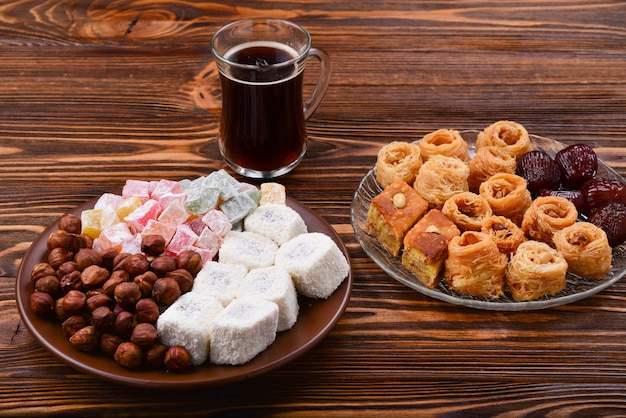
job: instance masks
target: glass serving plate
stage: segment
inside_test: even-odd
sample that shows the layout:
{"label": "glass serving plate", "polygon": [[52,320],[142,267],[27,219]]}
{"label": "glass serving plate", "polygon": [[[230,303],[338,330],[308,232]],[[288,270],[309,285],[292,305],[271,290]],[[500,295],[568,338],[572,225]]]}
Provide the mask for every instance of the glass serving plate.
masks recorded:
{"label": "glass serving plate", "polygon": [[[58,358],[75,369],[115,383],[145,388],[170,389],[199,388],[227,384],[256,376],[277,368],[300,356],[320,342],[341,317],[349,301],[353,282],[351,268],[348,276],[328,299],[312,299],[298,296],[299,308],[298,320],[291,329],[278,333],[275,341],[264,351],[247,363],[235,366],[215,365],[207,363],[189,368],[184,373],[169,373],[165,369],[153,370],[143,368],[132,370],[126,369],[117,364],[113,359],[99,352],[81,352],[73,348],[56,318],[43,318],[36,315],[30,308],[30,295],[33,291],[33,285],[30,280],[30,274],[35,264],[45,260],[47,252],[46,241],[51,232],[57,229],[57,222],[44,230],[28,251],[19,268],[16,284],[16,292],[18,309],[24,323],[29,331],[40,344]],[[288,197],[286,203],[303,217],[309,232],[320,232],[330,236],[340,249],[349,262],[349,255],[339,236],[327,222],[313,211],[295,200]],[[96,198],[79,206],[71,212],[79,216],[84,210],[93,208]]]}
{"label": "glass serving plate", "polygon": [[[600,279],[591,280],[567,272],[567,286],[555,296],[547,296],[531,301],[515,301],[508,292],[496,299],[480,298],[458,292],[447,287],[444,280],[435,288],[431,289],[426,286],[402,265],[400,256],[395,257],[385,250],[381,244],[367,232],[366,222],[370,203],[375,196],[381,193],[382,189],[375,179],[375,166],[364,177],[354,195],[351,207],[351,221],[357,239],[366,253],[389,275],[401,283],[419,292],[439,300],[455,304],[484,310],[517,311],[543,309],[571,303],[599,292],[621,279],[626,273],[626,248],[622,245],[613,248],[613,261],[611,270]],[[558,141],[530,134],[535,149],[542,149],[552,156],[566,146]],[[626,183],[623,177],[603,162],[599,161],[597,177],[611,179]],[[475,143],[479,131],[461,131],[461,134],[470,147],[470,155],[474,157]]]}

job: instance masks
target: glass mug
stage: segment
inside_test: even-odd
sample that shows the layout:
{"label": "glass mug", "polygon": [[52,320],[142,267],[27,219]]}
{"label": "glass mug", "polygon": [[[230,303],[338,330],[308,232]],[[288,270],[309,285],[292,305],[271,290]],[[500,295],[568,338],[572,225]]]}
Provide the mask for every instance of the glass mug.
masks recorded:
{"label": "glass mug", "polygon": [[[293,23],[277,19],[247,19],[230,23],[218,30],[212,37],[211,48],[219,71],[222,90],[222,111],[218,138],[220,152],[227,163],[238,173],[247,177],[268,179],[282,175],[293,169],[302,159],[306,151],[306,135],[305,122],[319,106],[329,84],[330,74],[330,59],[324,51],[311,47],[311,37],[305,29]],[[320,71],[317,83],[309,97],[303,103],[303,73],[306,63],[311,57],[320,61]]]}

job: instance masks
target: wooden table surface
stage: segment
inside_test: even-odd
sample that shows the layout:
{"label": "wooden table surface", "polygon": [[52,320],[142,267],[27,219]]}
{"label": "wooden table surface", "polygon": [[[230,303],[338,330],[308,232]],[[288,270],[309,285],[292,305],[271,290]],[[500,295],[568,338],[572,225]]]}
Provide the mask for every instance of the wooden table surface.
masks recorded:
{"label": "wooden table surface", "polygon": [[[504,118],[522,123],[529,132],[569,143],[590,143],[602,159],[622,174],[626,172],[626,3],[615,1],[390,1],[348,0],[332,2],[228,1],[224,4],[196,1],[15,1],[0,4],[0,415],[119,416],[261,416],[386,416],[391,415],[504,416],[624,415],[626,411],[626,282],[622,281],[593,296],[566,306],[530,312],[495,312],[461,307],[429,298],[393,280],[366,255],[355,238],[350,219],[351,199],[360,181],[374,163],[379,147],[393,140],[415,140],[438,128],[479,129]],[[186,391],[150,390],[113,384],[74,370],[42,348],[23,325],[15,302],[15,282],[21,260],[42,231],[64,213],[105,192],[118,192],[128,177],[147,180],[195,178],[224,167],[216,143],[221,100],[217,72],[209,51],[210,36],[224,23],[251,15],[291,19],[309,29],[315,45],[330,54],[333,65],[332,83],[321,106],[308,122],[309,152],[296,170],[280,179],[290,195],[319,214],[338,232],[350,253],[354,282],[351,300],[338,324],[316,347],[275,371],[230,385]],[[315,75],[313,64],[306,74]]]}

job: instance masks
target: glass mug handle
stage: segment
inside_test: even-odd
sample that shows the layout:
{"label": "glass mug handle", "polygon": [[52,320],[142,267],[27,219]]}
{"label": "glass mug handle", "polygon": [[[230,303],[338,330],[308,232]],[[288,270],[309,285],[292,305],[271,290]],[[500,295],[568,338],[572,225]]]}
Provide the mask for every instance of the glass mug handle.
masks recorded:
{"label": "glass mug handle", "polygon": [[307,60],[313,58],[317,59],[320,64],[320,70],[317,84],[305,102],[303,107],[305,120],[307,120],[315,111],[321,102],[329,85],[331,69],[331,65],[329,57],[323,50],[315,48],[311,48],[308,55]]}

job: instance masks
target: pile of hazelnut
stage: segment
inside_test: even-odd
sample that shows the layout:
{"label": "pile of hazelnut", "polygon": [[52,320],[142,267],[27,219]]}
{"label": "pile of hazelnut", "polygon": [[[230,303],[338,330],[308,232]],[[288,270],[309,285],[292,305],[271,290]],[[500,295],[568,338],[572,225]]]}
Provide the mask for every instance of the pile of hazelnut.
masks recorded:
{"label": "pile of hazelnut", "polygon": [[111,357],[122,366],[129,369],[144,367],[152,369],[164,368],[173,372],[182,372],[189,366],[190,356],[187,350],[181,346],[167,347],[159,341],[156,323],[160,313],[192,288],[195,277],[202,266],[201,256],[193,251],[185,251],[176,256],[164,254],[165,246],[164,238],[159,235],[149,235],[142,239],[140,254],[119,253],[113,248],[102,253],[92,248],[93,238],[81,233],[81,219],[73,214],[65,214],[59,220],[59,228],[51,233],[47,240],[47,262],[41,262],[34,266],[30,278],[35,290],[30,297],[31,309],[39,316],[57,318],[73,347],[83,352],[100,351]]}

